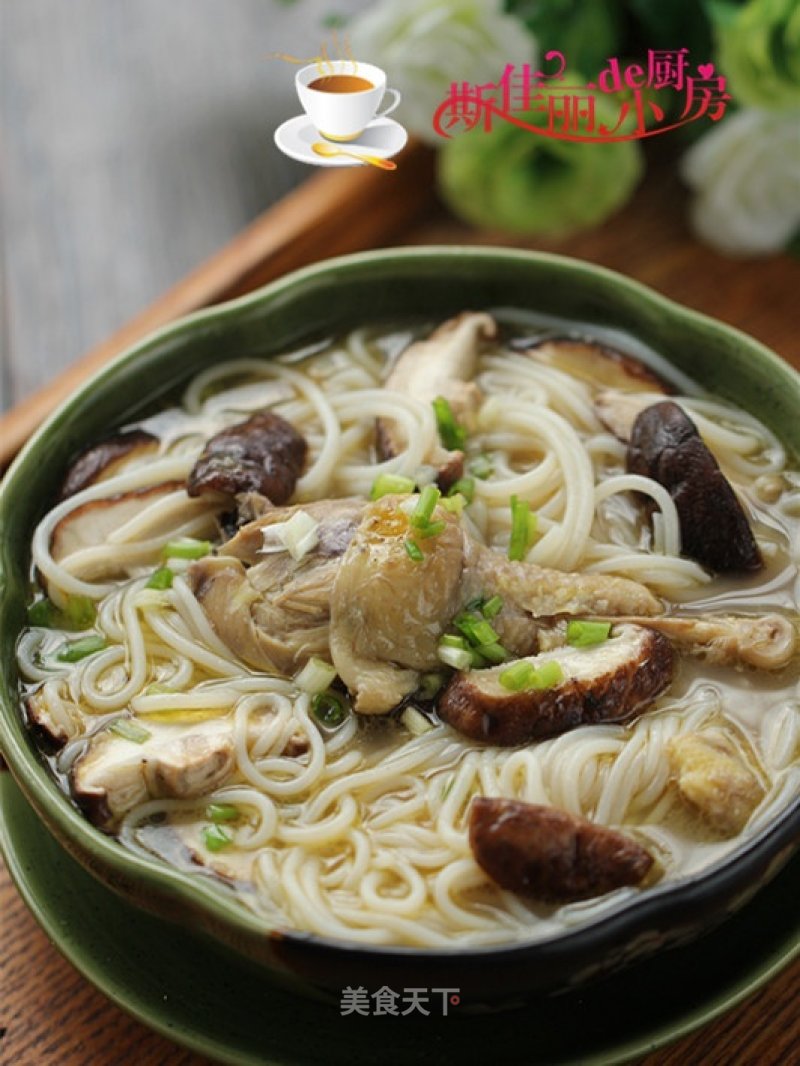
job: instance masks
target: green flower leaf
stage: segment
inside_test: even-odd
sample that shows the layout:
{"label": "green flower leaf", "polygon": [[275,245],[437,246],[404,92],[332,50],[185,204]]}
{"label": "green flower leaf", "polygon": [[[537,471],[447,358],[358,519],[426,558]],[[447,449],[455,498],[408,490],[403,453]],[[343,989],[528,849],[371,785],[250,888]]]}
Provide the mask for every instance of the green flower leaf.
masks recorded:
{"label": "green flower leaf", "polygon": [[622,37],[622,12],[619,0],[505,0],[505,10],[520,19],[535,36],[539,43],[542,54],[551,50],[557,50],[565,56],[569,70],[577,68],[594,76],[610,57],[619,54]]}
{"label": "green flower leaf", "polygon": [[752,0],[733,13],[729,5],[721,6],[717,3],[711,9],[718,49],[719,66],[728,79],[730,92],[739,103],[766,109],[786,109],[800,107],[800,4],[795,0]]}

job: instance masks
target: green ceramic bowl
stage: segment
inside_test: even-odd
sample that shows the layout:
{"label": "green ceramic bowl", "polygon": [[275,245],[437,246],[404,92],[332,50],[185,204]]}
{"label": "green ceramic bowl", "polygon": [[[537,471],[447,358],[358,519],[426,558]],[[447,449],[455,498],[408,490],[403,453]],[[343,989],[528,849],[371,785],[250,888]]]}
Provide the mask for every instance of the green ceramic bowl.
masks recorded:
{"label": "green ceramic bowl", "polygon": [[504,1001],[520,994],[561,990],[669,945],[696,937],[739,907],[785,863],[800,838],[800,803],[795,803],[766,830],[704,874],[653,889],[602,920],[549,941],[495,948],[427,951],[356,946],[306,934],[270,932],[220,886],[131,853],[91,826],[57,787],[24,724],[19,704],[14,648],[24,623],[31,533],[53,497],[72,454],[110,429],[142,416],[175,396],[194,374],[222,360],[253,356],[267,357],[361,323],[412,316],[438,320],[465,308],[520,309],[629,333],[715,393],[751,411],[775,430],[795,456],[800,454],[800,377],[772,353],[740,332],[680,307],[620,275],[567,258],[504,249],[432,247],[373,252],[329,260],[291,275],[247,297],[193,316],[162,330],[123,355],[73,395],[29,442],[5,478],[0,495],[0,742],[6,761],[30,803],[61,844],[99,879],[136,904],[216,939],[256,963],[262,976],[279,977],[305,992],[340,991],[345,985],[459,987],[473,1001]]}

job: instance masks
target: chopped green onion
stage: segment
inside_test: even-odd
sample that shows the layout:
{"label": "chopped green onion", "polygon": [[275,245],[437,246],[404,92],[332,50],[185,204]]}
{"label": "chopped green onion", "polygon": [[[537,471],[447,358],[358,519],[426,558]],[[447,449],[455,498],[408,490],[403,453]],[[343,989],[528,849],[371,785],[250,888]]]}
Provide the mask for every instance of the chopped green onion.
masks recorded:
{"label": "chopped green onion", "polygon": [[446,799],[452,789],[455,780],[454,776],[451,776],[447,783],[442,786],[441,793],[441,798],[443,802]]}
{"label": "chopped green onion", "polygon": [[125,739],[140,744],[151,738],[151,733],[130,719],[126,718],[118,718],[108,726],[108,731]]}
{"label": "chopped green onion", "polygon": [[536,672],[536,668],[528,661],[522,660],[515,663],[500,673],[498,679],[501,686],[511,691],[522,691],[533,686],[531,682]]}
{"label": "chopped green onion", "polygon": [[507,661],[509,657],[507,650],[498,642],[494,642],[480,645],[475,649],[484,659],[493,664],[499,664]]}
{"label": "chopped green onion", "polygon": [[459,493],[455,495],[443,497],[440,504],[449,512],[459,516],[462,514],[467,502],[464,496]]}
{"label": "chopped green onion", "polygon": [[90,627],[96,619],[96,608],[94,603],[88,596],[68,596],[64,609],[60,610],[46,597],[39,599],[28,608],[28,621],[30,625],[48,628],[62,628],[72,630],[84,630]]}
{"label": "chopped green onion", "polygon": [[460,648],[468,651],[468,644],[465,637],[452,634],[445,634],[440,638],[439,645],[442,646]]}
{"label": "chopped green onion", "polygon": [[424,554],[416,543],[408,539],[404,541],[404,547],[407,554],[412,561],[416,562],[420,562],[424,560]]}
{"label": "chopped green onion", "polygon": [[492,619],[498,615],[503,607],[503,600],[499,595],[495,595],[483,603],[480,607],[481,612],[486,619]]}
{"label": "chopped green onion", "polygon": [[469,471],[475,477],[482,480],[488,479],[494,473],[494,465],[490,457],[484,453],[478,457],[469,464]]}
{"label": "chopped green onion", "polygon": [[487,665],[487,661],[481,653],[479,649],[471,646],[469,650],[470,660],[470,669],[481,669]]}
{"label": "chopped green onion", "polygon": [[330,687],[337,675],[336,667],[316,657],[311,657],[294,679],[296,685],[301,689],[311,694],[315,694],[323,692]]}
{"label": "chopped green onion", "polygon": [[45,597],[28,606],[27,614],[28,622],[31,626],[50,628],[53,627],[56,617],[57,612],[55,607],[49,599]]}
{"label": "chopped green onion", "polygon": [[475,493],[475,483],[473,478],[467,477],[461,477],[448,489],[447,497],[453,497],[459,494],[463,496],[467,503],[472,503]]}
{"label": "chopped green onion", "polygon": [[423,700],[432,700],[436,695],[444,682],[444,678],[443,674],[436,672],[431,672],[422,675],[418,692],[419,698]]}
{"label": "chopped green onion", "polygon": [[475,646],[497,642],[500,638],[489,622],[477,615],[462,613],[454,618],[454,624],[468,639]]}
{"label": "chopped green onion", "polygon": [[183,537],[166,543],[162,553],[165,558],[198,559],[208,555],[211,551],[211,545],[208,541],[187,537]]}
{"label": "chopped green onion", "polygon": [[203,828],[202,833],[203,839],[206,847],[209,851],[216,852],[220,851],[232,844],[233,840],[232,835],[219,825],[214,824]]}
{"label": "chopped green onion", "polygon": [[313,696],[311,703],[312,712],[319,722],[328,727],[334,727],[339,725],[345,720],[347,712],[344,700],[334,692],[328,691]]}
{"label": "chopped green onion", "polygon": [[447,665],[452,667],[457,670],[466,670],[472,667],[473,660],[471,650],[464,648],[458,648],[440,644],[437,650],[438,659]]}
{"label": "chopped green onion", "polygon": [[466,441],[466,430],[457,421],[450,404],[444,397],[440,396],[432,401],[440,439],[443,446],[451,450],[462,450]]}
{"label": "chopped green onion", "polygon": [[222,803],[212,803],[207,806],[205,814],[214,824],[236,821],[239,817],[239,810],[235,805]]}
{"label": "chopped green onion", "polygon": [[446,524],[444,521],[437,521],[421,527],[417,530],[417,535],[424,539],[435,536],[444,531]]}
{"label": "chopped green onion", "polygon": [[413,527],[418,529],[425,528],[429,525],[436,506],[439,501],[441,494],[438,488],[434,485],[427,485],[422,491],[413,512],[410,517],[410,523]]}
{"label": "chopped green onion", "polygon": [[295,561],[300,561],[309,552],[316,548],[319,542],[319,523],[313,517],[303,510],[298,510],[286,522],[275,525],[272,529],[277,532],[279,538]]}
{"label": "chopped green onion", "polygon": [[608,622],[598,622],[574,620],[567,624],[567,643],[575,647],[583,647],[601,643],[608,639],[612,624]]}
{"label": "chopped green onion", "polygon": [[67,598],[66,604],[63,612],[69,629],[83,630],[88,628],[94,624],[97,614],[94,602],[87,596],[74,595]]}
{"label": "chopped green onion", "polygon": [[524,559],[536,535],[537,521],[536,515],[531,513],[528,502],[512,496],[511,501],[512,526],[508,552],[508,559],[514,561],[520,561]]}
{"label": "chopped green onion", "polygon": [[104,649],[107,641],[102,637],[96,634],[63,644],[56,657],[58,661],[74,663],[79,661],[86,657]]}
{"label": "chopped green onion", "polygon": [[433,723],[415,707],[409,706],[405,708],[400,717],[402,723],[410,733],[415,736],[420,736],[427,732],[431,731],[434,727]]}
{"label": "chopped green onion", "polygon": [[147,582],[145,587],[149,589],[164,590],[171,588],[173,583],[174,575],[173,571],[168,567],[164,566],[155,570]]}
{"label": "chopped green onion", "polygon": [[559,662],[555,660],[549,660],[541,665],[536,671],[536,678],[533,687],[539,689],[548,689],[555,686],[564,680],[564,675],[563,670]]}
{"label": "chopped green onion", "polygon": [[554,660],[547,661],[537,668],[528,660],[520,660],[500,673],[498,679],[500,684],[508,690],[517,692],[535,689],[546,689],[555,686],[563,679],[563,671],[559,663]]}
{"label": "chopped green onion", "polygon": [[371,500],[375,501],[386,495],[393,494],[408,494],[413,492],[415,488],[415,482],[410,478],[398,475],[383,473],[378,476],[373,483],[370,495]]}

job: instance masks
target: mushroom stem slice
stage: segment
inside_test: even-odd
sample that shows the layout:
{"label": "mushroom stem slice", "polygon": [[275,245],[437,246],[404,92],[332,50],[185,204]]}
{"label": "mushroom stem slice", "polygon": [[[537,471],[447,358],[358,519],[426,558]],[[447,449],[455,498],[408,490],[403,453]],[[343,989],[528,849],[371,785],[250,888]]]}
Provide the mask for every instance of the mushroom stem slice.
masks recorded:
{"label": "mushroom stem slice", "polygon": [[[441,324],[428,338],[412,343],[399,357],[385,383],[386,390],[402,393],[429,405],[440,396],[448,402],[457,421],[470,428],[482,398],[479,390],[473,381],[481,342],[496,337],[497,327],[493,318],[486,313],[465,312]],[[440,486],[445,489],[461,476],[463,469],[463,453],[458,449],[448,450],[437,443],[423,460],[438,469]],[[391,420],[381,418],[376,421],[376,438],[379,455],[384,460],[399,454],[407,445],[402,433]]]}

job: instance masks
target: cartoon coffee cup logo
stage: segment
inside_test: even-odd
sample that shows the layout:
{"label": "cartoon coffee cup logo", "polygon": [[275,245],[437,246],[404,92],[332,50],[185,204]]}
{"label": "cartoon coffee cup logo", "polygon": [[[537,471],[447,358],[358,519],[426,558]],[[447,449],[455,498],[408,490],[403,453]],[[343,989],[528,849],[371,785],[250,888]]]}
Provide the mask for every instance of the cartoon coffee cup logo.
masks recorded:
{"label": "cartoon coffee cup logo", "polygon": [[408,134],[399,123],[388,117],[400,103],[401,93],[387,86],[387,74],[375,65],[350,59],[331,60],[324,58],[302,67],[295,75],[295,87],[304,113],[282,124],[275,132],[275,143],[288,156],[313,165],[332,166],[374,165],[383,169],[396,169],[396,164],[390,159],[403,148]]}

